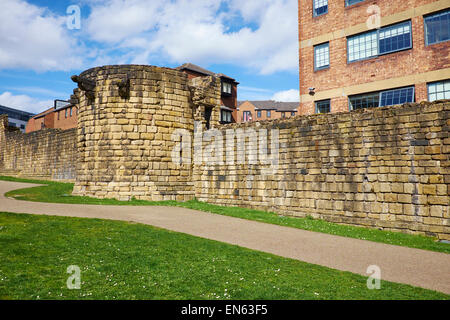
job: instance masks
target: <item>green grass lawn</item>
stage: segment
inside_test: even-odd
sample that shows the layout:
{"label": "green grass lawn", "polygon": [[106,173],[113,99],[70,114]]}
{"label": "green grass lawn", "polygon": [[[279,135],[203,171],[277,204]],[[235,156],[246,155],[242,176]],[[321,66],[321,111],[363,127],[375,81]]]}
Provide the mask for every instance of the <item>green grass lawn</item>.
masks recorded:
{"label": "green grass lawn", "polygon": [[[381,290],[368,290],[366,284],[366,277],[226,244],[138,224],[116,221],[4,213],[0,213],[0,299],[446,299],[450,299],[449,295],[406,285],[381,281]],[[67,290],[66,283],[69,276],[67,269],[72,264],[81,268],[81,290]]]}
{"label": "green grass lawn", "polygon": [[155,202],[139,200],[123,201],[119,201],[115,199],[99,199],[88,197],[76,196],[72,196],[73,184],[39,180],[34,180],[0,176],[0,180],[33,183],[46,184],[42,186],[16,190],[8,192],[6,196],[21,200],[41,202],[81,204],[100,205],[138,205],[143,206],[148,205],[177,206],[234,217],[278,225],[292,227],[312,231],[336,235],[371,241],[440,252],[450,253],[450,244],[438,242],[435,238],[380,230],[372,228],[356,227],[336,224],[317,219],[307,218],[300,218],[281,216],[276,213],[237,207],[229,207],[214,205],[194,200],[185,202],[167,201]]}

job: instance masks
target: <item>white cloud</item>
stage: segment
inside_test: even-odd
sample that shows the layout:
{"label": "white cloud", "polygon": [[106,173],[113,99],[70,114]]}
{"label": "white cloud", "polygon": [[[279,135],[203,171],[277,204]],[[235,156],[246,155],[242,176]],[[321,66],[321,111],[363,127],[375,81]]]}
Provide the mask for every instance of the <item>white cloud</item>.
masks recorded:
{"label": "white cloud", "polygon": [[93,5],[91,14],[87,22],[87,29],[93,40],[112,43],[122,41],[129,37],[151,29],[156,26],[158,14],[158,8],[167,1],[159,0],[146,1],[140,0],[111,0],[97,3]]}
{"label": "white cloud", "polygon": [[272,0],[248,0],[244,1],[240,0],[230,0],[229,2],[232,9],[239,12],[245,21],[260,21],[261,17],[263,17],[265,12],[270,5],[275,2]]}
{"label": "white cloud", "polygon": [[30,4],[23,0],[1,0],[0,21],[0,69],[25,69],[37,71],[65,71],[103,64],[136,63],[149,64],[180,64],[186,62],[192,62],[207,67],[211,64],[230,64],[248,68],[252,72],[263,74],[270,74],[281,71],[298,72],[297,0],[151,0],[79,0],[80,5],[90,6],[90,14],[81,24],[82,29],[78,31],[68,30],[66,26],[67,19],[66,15],[58,15],[45,8]]}
{"label": "white cloud", "polygon": [[[235,0],[174,0],[169,2],[162,0],[133,0],[129,1],[121,0],[98,1],[91,5],[92,12],[87,21],[87,31],[91,39],[111,45],[126,52],[118,58],[133,63],[151,63],[154,56],[173,63],[193,62],[206,67],[210,64],[220,64],[227,63],[251,68],[262,74],[269,74],[280,71],[298,71],[297,0],[247,0],[243,2]],[[241,27],[244,22],[257,27]],[[236,21],[240,22],[241,28],[236,27]],[[234,29],[229,28],[234,25]]]}
{"label": "white cloud", "polygon": [[22,92],[40,95],[43,96],[51,96],[56,98],[54,99],[64,99],[68,97],[70,95],[65,92],[49,89],[37,87],[29,87],[31,86],[25,87],[18,87],[6,86],[2,89],[9,90],[10,90],[18,92]]}
{"label": "white cloud", "polygon": [[269,93],[273,92],[272,90],[261,88],[252,87],[244,86],[239,86],[239,91],[254,92],[258,92]]}
{"label": "white cloud", "polygon": [[0,69],[11,69],[15,68],[24,69],[29,69],[37,71],[58,70],[67,70],[82,66],[82,58],[77,55],[77,44],[73,37],[71,37],[66,28],[66,17],[53,14],[49,10],[32,5],[22,0],[1,0],[0,21]]}
{"label": "white cloud", "polygon": [[299,102],[300,96],[299,90],[291,89],[290,90],[282,91],[276,93],[272,96],[272,100],[283,102]]}
{"label": "white cloud", "polygon": [[53,106],[53,100],[41,100],[25,95],[15,95],[10,92],[6,91],[0,95],[0,105],[25,111],[33,113],[38,113]]}

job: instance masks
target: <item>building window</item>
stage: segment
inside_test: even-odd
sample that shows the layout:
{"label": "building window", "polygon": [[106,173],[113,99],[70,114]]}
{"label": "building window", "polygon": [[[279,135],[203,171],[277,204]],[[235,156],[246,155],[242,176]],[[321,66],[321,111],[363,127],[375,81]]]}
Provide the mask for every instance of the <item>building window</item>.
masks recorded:
{"label": "building window", "polygon": [[252,116],[250,111],[244,111],[243,114],[243,122],[247,122],[252,121]]}
{"label": "building window", "polygon": [[330,63],[329,56],[329,43],[323,43],[325,44],[318,45],[314,47],[314,70],[320,70],[328,68]]}
{"label": "building window", "polygon": [[330,99],[328,99],[326,100],[318,101],[314,104],[316,104],[316,113],[321,114],[325,113],[329,113],[331,110],[331,103]]}
{"label": "building window", "polygon": [[72,108],[72,106],[70,109],[70,117],[72,117],[72,111],[73,113]]}
{"label": "building window", "polygon": [[424,21],[425,23],[425,31],[426,45],[429,45],[450,40],[450,10],[445,11],[425,17]]}
{"label": "building window", "polygon": [[410,21],[403,23],[381,29],[379,32],[379,53],[384,54],[401,50],[406,49],[411,47],[411,26]]}
{"label": "building window", "polygon": [[16,123],[12,122],[9,122],[9,126],[14,127],[16,127]]}
{"label": "building window", "polygon": [[25,125],[21,124],[20,127],[22,130],[25,129]]}
{"label": "building window", "polygon": [[379,106],[379,93],[372,93],[370,94],[364,94],[358,95],[351,97],[349,97],[351,110],[355,110],[359,109],[377,107]]}
{"label": "building window", "polygon": [[328,0],[313,0],[313,16],[319,16],[327,13],[328,11]]}
{"label": "building window", "polygon": [[356,61],[369,58],[378,55],[377,44],[377,31],[366,33],[354,36],[348,38],[348,62]]}
{"label": "building window", "polygon": [[221,110],[221,122],[226,123],[231,123],[232,121],[232,112],[227,110]]}
{"label": "building window", "polygon": [[45,126],[44,122],[41,122],[41,129],[44,129],[45,127]]}
{"label": "building window", "polygon": [[385,106],[396,105],[405,103],[410,102],[414,102],[414,87],[410,87],[406,88],[391,90],[384,91],[380,93],[380,106]]}
{"label": "building window", "polygon": [[281,115],[282,118],[285,118],[286,114],[285,116],[285,112],[282,112]]}
{"label": "building window", "polygon": [[231,83],[223,82],[222,83],[222,92],[227,94],[231,94],[232,92],[232,87]]}
{"label": "building window", "polygon": [[428,98],[430,102],[436,101],[437,100],[450,99],[450,78],[449,80],[438,82],[428,84]]}
{"label": "building window", "polygon": [[60,120],[60,113],[58,110],[57,115],[57,120]]}
{"label": "building window", "polygon": [[271,112],[269,109],[266,113],[267,118],[271,118]]}
{"label": "building window", "polygon": [[65,118],[67,118],[68,114],[68,109],[65,109]]}
{"label": "building window", "polygon": [[415,92],[414,87],[406,87],[408,88],[403,88],[383,91],[365,94],[357,95],[349,97],[350,110],[353,110],[383,106],[397,105],[415,101]]}
{"label": "building window", "polygon": [[365,1],[366,0],[345,0],[345,4],[346,6],[350,6],[357,3]]}
{"label": "building window", "polygon": [[381,55],[412,48],[412,43],[411,22],[407,21],[380,29],[349,37],[347,38],[348,56],[348,62],[352,62],[362,60]]}
{"label": "building window", "polygon": [[262,112],[261,111],[257,111],[257,118],[261,118],[262,114]]}
{"label": "building window", "polygon": [[291,114],[292,117],[296,115],[296,112],[292,111]]}

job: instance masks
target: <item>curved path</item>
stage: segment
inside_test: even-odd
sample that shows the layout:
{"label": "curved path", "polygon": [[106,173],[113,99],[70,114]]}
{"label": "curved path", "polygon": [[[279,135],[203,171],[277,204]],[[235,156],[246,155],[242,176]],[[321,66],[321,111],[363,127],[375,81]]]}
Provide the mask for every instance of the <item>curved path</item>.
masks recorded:
{"label": "curved path", "polygon": [[137,222],[204,238],[223,242],[298,260],[367,276],[366,271],[370,265],[380,266],[382,280],[408,284],[450,294],[450,254],[427,251],[313,232],[252,221],[176,207],[140,206],[113,206],[56,204],[20,201],[4,197],[5,193],[11,190],[35,186],[30,184],[0,181],[0,212],[7,212],[107,219]]}

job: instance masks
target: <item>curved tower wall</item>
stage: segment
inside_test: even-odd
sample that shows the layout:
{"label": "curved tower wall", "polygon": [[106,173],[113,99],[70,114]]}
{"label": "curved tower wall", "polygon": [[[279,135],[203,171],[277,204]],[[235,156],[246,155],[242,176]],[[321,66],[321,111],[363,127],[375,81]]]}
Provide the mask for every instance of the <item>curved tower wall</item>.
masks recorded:
{"label": "curved tower wall", "polygon": [[201,82],[197,79],[189,80],[185,73],[171,69],[148,66],[124,65],[122,66],[107,66],[90,69],[77,76],[72,77],[80,89],[77,97],[79,106],[78,123],[78,156],[77,179],[73,194],[105,198],[128,200],[132,198],[150,200],[188,200],[194,198],[194,191],[192,177],[192,165],[188,160],[184,163],[174,162],[173,151],[178,141],[171,136],[176,130],[192,134],[195,120],[201,121],[206,105],[214,108],[211,124],[218,123],[219,112],[217,106],[220,102],[220,81],[212,77],[204,78]]}

